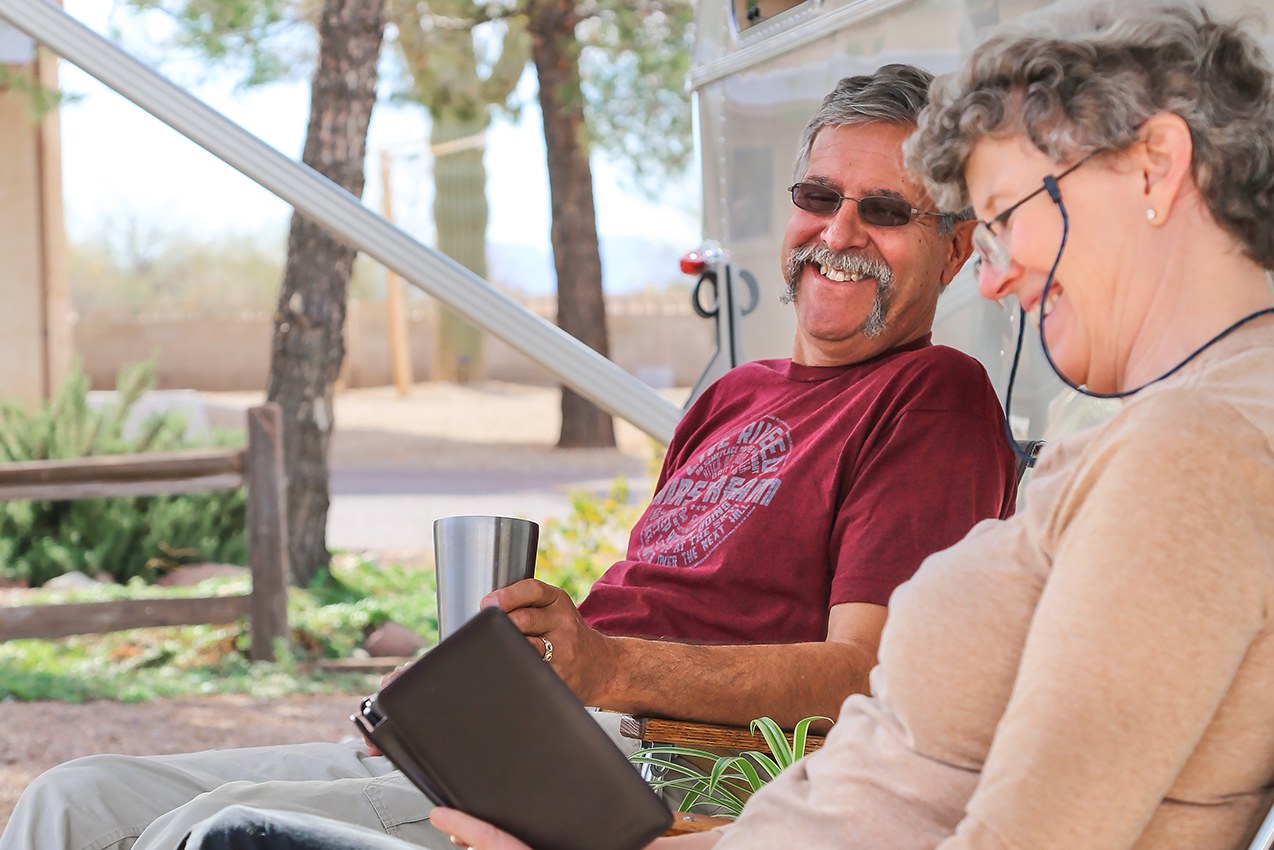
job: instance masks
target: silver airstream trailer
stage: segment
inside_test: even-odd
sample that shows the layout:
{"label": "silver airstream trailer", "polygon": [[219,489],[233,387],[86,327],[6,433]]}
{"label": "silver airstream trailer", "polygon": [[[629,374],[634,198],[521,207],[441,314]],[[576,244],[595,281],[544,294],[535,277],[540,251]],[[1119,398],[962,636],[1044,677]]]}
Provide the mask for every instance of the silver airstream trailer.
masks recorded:
{"label": "silver airstream trailer", "polygon": [[[697,41],[690,81],[695,103],[703,178],[704,264],[717,289],[701,285],[700,302],[717,308],[720,350],[701,383],[716,377],[734,362],[790,355],[795,319],[791,308],[780,303],[779,247],[791,202],[784,188],[792,183],[795,150],[802,127],[841,77],[871,72],[886,63],[907,62],[939,74],[949,71],[996,25],[1047,4],[1036,0],[699,0]],[[969,264],[939,300],[934,339],[974,355],[986,367],[1003,403],[1017,332],[1017,306],[988,303],[978,295]],[[1099,416],[1109,407],[1075,396],[1047,368],[1034,327],[1028,327],[1012,403],[1012,422],[1018,438],[1057,436]],[[1258,7],[1269,16],[1274,2],[1261,0]],[[1250,8],[1251,4],[1228,2],[1212,5]]]}

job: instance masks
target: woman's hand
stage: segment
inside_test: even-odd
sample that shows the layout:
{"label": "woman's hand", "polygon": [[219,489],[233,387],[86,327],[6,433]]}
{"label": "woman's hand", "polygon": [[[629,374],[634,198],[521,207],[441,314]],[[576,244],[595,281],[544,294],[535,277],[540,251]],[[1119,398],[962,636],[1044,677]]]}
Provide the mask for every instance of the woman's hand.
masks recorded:
{"label": "woman's hand", "polygon": [[[435,827],[445,832],[458,847],[474,850],[532,850],[528,846],[492,825],[460,811],[438,806],[431,813],[430,820]],[[682,850],[710,850],[719,840],[720,834],[715,831],[695,834],[660,838],[648,846],[645,850],[658,850],[662,848]]]}
{"label": "woman's hand", "polygon": [[476,850],[532,850],[529,847],[510,835],[483,821],[456,810],[437,806],[430,815],[431,823],[449,836],[458,847]]}

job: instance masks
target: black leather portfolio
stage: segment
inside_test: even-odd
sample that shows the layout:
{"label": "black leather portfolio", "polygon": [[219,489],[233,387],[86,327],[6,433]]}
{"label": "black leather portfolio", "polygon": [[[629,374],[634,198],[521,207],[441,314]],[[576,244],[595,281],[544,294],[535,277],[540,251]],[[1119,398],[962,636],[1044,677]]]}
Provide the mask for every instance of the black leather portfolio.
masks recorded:
{"label": "black leather portfolio", "polygon": [[637,850],[662,833],[671,823],[671,814],[567,687],[502,611],[488,607],[367,700],[352,718],[361,731],[435,803],[462,810],[498,826],[537,850]]}

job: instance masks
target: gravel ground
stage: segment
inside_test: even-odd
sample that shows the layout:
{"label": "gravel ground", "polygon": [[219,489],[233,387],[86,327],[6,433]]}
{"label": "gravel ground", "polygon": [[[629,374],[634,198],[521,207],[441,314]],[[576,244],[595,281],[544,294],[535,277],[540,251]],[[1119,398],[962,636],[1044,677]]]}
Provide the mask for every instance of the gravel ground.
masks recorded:
{"label": "gravel ground", "polygon": [[243,695],[161,700],[133,704],[94,702],[85,704],[4,702],[0,709],[4,722],[0,724],[0,826],[6,823],[22,790],[44,770],[72,758],[93,753],[160,754],[228,747],[341,740],[353,731],[348,716],[358,704],[358,694],[294,697],[264,702]]}
{"label": "gravel ground", "polygon": [[[403,400],[388,388],[350,390],[338,395],[331,458],[333,468],[371,463],[420,468],[514,469],[524,475],[533,470],[553,471],[569,465],[602,476],[642,466],[651,451],[649,439],[625,423],[617,423],[618,451],[558,452],[552,448],[560,422],[558,390],[495,384],[466,387],[444,384],[420,384]],[[74,757],[94,753],[158,754],[227,747],[342,739],[352,731],[347,717],[357,704],[358,695],[296,697],[263,702],[244,696],[218,696],[131,704],[100,702],[84,704],[0,702],[0,825],[5,824],[22,789],[45,769]],[[242,409],[260,401],[260,394],[221,393],[206,395],[213,423],[231,427],[242,421]],[[686,392],[669,390],[668,397],[680,405]]]}

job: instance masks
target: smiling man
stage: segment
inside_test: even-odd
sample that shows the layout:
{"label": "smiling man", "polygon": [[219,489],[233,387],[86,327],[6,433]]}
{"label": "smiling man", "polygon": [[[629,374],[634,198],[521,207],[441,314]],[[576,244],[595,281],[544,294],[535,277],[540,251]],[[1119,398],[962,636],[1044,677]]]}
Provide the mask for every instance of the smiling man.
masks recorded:
{"label": "smiling man", "polygon": [[[809,715],[835,716],[845,696],[868,690],[890,594],[931,553],[958,541],[977,521],[1010,513],[1014,495],[1014,458],[1004,439],[1002,411],[980,364],[955,350],[931,344],[929,336],[939,294],[968,257],[970,224],[940,213],[902,164],[901,146],[926,99],[930,75],[913,67],[894,65],[837,84],[803,134],[781,260],[798,325],[791,359],[752,362],[731,371],[703,394],[685,414],[670,445],[652,502],[632,531],[627,557],[607,570],[578,610],[562,590],[531,579],[495,592],[485,602],[504,608],[555,669],[585,703],[609,709],[740,724],[765,714],[788,726]],[[90,756],[53,769],[24,793],[0,842],[0,849],[171,850],[194,824],[233,804],[325,815],[437,848],[451,846],[428,822],[429,808],[418,791],[384,759],[355,744],[313,744],[156,757]]]}
{"label": "smiling man", "polygon": [[740,724],[765,714],[789,725],[810,714],[834,715],[847,694],[867,691],[891,591],[909,577],[926,555],[956,542],[979,519],[1008,515],[1014,502],[1013,457],[1004,437],[1001,409],[980,364],[957,351],[929,342],[937,300],[969,255],[972,223],[936,211],[920,183],[905,171],[901,148],[926,100],[930,74],[910,66],[889,64],[871,75],[846,78],[828,95],[802,135],[781,262],[797,324],[792,359],[753,362],[737,368],[710,387],[685,415],[667,454],[655,498],[631,534],[629,556],[601,578],[577,612],[564,592],[532,579],[490,595],[538,645],[540,637],[554,644],[554,666],[585,703],[622,711]]}
{"label": "smiling man", "polygon": [[791,188],[793,207],[783,243],[786,300],[795,304],[798,323],[793,360],[810,366],[834,366],[863,361],[929,335],[939,295],[969,254],[969,224],[957,225],[955,217],[912,206],[931,204],[919,184],[902,169],[900,147],[915,126],[881,120],[819,127],[803,159],[804,173]]}

